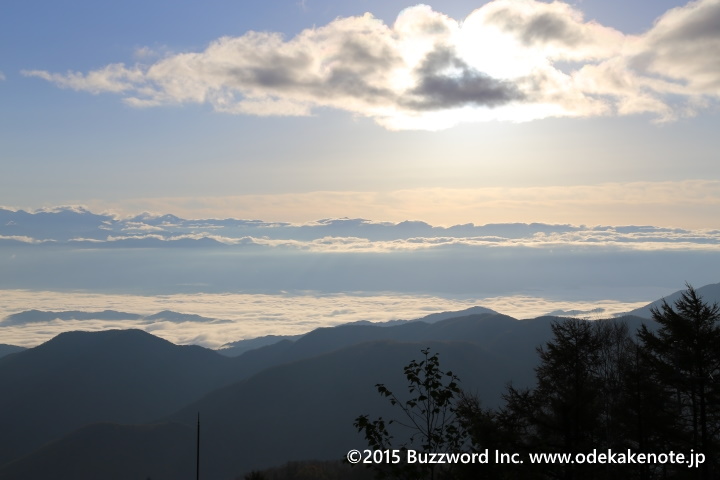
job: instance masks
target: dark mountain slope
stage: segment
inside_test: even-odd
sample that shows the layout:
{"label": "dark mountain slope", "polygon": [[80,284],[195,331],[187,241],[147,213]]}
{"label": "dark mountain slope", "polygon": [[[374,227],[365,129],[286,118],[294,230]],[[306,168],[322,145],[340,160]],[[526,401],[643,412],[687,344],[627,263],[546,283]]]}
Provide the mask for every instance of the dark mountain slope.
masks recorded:
{"label": "dark mountain slope", "polygon": [[264,336],[246,339],[228,343],[222,346],[220,349],[216,350],[220,354],[231,357],[235,357],[252,350],[267,346],[273,345],[283,341],[295,341],[303,335],[267,335]]}
{"label": "dark mountain slope", "polygon": [[[401,370],[410,360],[421,358],[420,349],[427,347],[440,353],[442,369],[452,370],[461,376],[463,387],[472,392],[499,391],[511,373],[505,368],[502,359],[486,354],[475,344],[455,342],[402,343],[381,341],[362,344],[268,369],[248,379],[220,389],[171,416],[171,424],[181,423],[187,427],[178,430],[174,437],[165,437],[167,427],[142,427],[107,425],[85,427],[19,460],[0,468],[0,479],[10,480],[34,478],[86,480],[125,478],[165,478],[191,478],[194,440],[192,435],[198,411],[202,419],[201,477],[207,480],[225,480],[236,477],[252,469],[281,464],[289,460],[316,459],[340,459],[351,448],[363,448],[366,442],[351,424],[359,414],[400,419],[401,414],[376,392],[375,383],[383,382],[402,398],[407,398],[407,382]],[[406,439],[410,432],[398,430],[395,438]]]}
{"label": "dark mountain slope", "polygon": [[[652,317],[650,310],[654,307],[660,309],[664,300],[665,301],[672,306],[681,296],[683,292],[686,292],[686,288],[675,292],[662,298],[650,303],[643,307],[628,312],[627,315],[632,315],[648,319]],[[696,291],[703,300],[708,303],[720,303],[720,283],[710,284],[696,289]]]}
{"label": "dark mountain slope", "polygon": [[426,323],[433,323],[456,317],[483,314],[497,314],[499,313],[489,308],[478,306],[474,306],[472,307],[458,311],[446,311],[430,314],[421,318],[417,319]]}
{"label": "dark mountain slope", "polygon": [[74,332],[63,334],[44,344],[16,355],[0,359],[0,383],[5,393],[0,399],[0,465],[86,424],[100,421],[123,422],[143,422],[162,417],[224,384],[251,376],[269,367],[328,352],[365,341],[384,340],[413,341],[440,340],[456,340],[479,341],[491,337],[484,331],[494,322],[502,322],[508,329],[519,322],[509,317],[485,314],[467,317],[463,321],[447,320],[430,325],[422,322],[412,322],[391,327],[367,325],[350,325],[334,328],[319,329],[294,342],[285,341],[232,358],[223,357],[214,352],[195,346],[177,346],[139,330],[96,332]]}
{"label": "dark mountain slope", "polygon": [[[351,448],[363,448],[365,442],[351,424],[359,414],[368,414],[373,417],[399,418],[400,412],[379,396],[374,385],[383,382],[402,398],[407,398],[407,383],[401,371],[411,359],[420,359],[420,349],[428,346],[440,354],[442,369],[451,370],[461,377],[464,388],[486,399],[501,391],[509,379],[523,376],[519,372],[506,368],[504,358],[488,354],[475,344],[456,342],[403,343],[378,341],[353,346],[322,355],[268,369],[244,381],[216,391],[172,416],[171,420],[189,424],[199,410],[203,419],[204,448],[207,452],[207,479],[229,478],[254,468],[276,465],[289,460],[312,459],[339,459]],[[409,433],[398,431],[397,439],[407,437]],[[528,378],[532,377],[532,367],[528,367]]]}
{"label": "dark mountain slope", "polygon": [[[393,320],[385,322],[378,322],[360,321],[328,328],[329,330],[338,329],[343,329],[347,327],[400,327],[412,323],[422,322],[426,324],[435,323],[440,321],[458,317],[481,314],[497,314],[497,312],[487,308],[478,306],[474,306],[460,311],[447,311],[430,314],[424,317],[412,320]],[[233,357],[261,347],[268,346],[278,343],[284,340],[288,340],[292,342],[296,341],[306,335],[282,336],[277,336],[272,335],[228,343],[218,352],[224,355]],[[363,330],[353,330],[356,332],[363,332]]]}
{"label": "dark mountain slope", "polygon": [[20,352],[26,350],[26,349],[27,348],[18,346],[5,344],[0,344],[0,358],[10,354]]}
{"label": "dark mountain slope", "polygon": [[[315,330],[296,342],[285,341],[229,359],[196,347],[178,347],[139,331],[73,335],[42,346],[41,367],[32,385],[48,385],[42,391],[30,390],[30,394],[47,400],[35,403],[35,411],[54,408],[48,397],[67,403],[68,393],[62,390],[63,381],[74,385],[78,380],[67,372],[83,371],[87,385],[83,395],[95,397],[90,403],[79,401],[77,392],[64,414],[79,417],[74,409],[116,412],[113,421],[140,422],[127,412],[117,413],[119,407],[106,398],[98,402],[98,384],[125,402],[149,402],[142,411],[187,405],[175,414],[160,414],[152,419],[164,418],[193,427],[197,411],[202,413],[204,471],[203,478],[223,480],[253,469],[284,463],[291,460],[340,458],[349,448],[364,448],[364,440],[351,425],[359,414],[397,419],[401,413],[378,395],[374,384],[382,382],[405,399],[407,383],[401,371],[410,360],[421,358],[420,350],[428,346],[440,353],[441,367],[459,374],[464,390],[478,395],[486,406],[496,406],[508,381],[517,386],[529,385],[534,379],[533,367],[537,364],[536,347],[550,339],[553,316],[520,321],[502,315],[484,314],[447,319],[433,324],[415,322],[389,327],[355,325]],[[223,367],[230,362],[235,378],[257,372],[247,379],[221,388],[192,403],[164,396],[180,383],[191,383],[203,375],[197,358],[190,364],[179,362],[187,376],[177,375],[169,385],[157,365],[173,347],[209,354]],[[53,449],[67,448],[79,462],[93,453],[98,444],[119,445],[117,452],[124,457],[123,432],[107,429],[99,431],[87,430],[73,444],[68,437],[28,456],[22,463],[13,464],[15,478],[47,478],[31,474],[21,476],[23,469],[59,455]],[[1,430],[0,440],[10,448],[26,428],[49,436],[47,425],[64,419],[41,411],[36,417],[27,413],[13,431]],[[113,353],[112,342],[104,336],[137,337],[133,350],[147,351],[140,365],[125,347]],[[154,365],[156,386],[125,378],[130,362],[132,372],[142,372],[144,364]],[[86,370],[68,368],[68,362],[83,366],[92,357],[104,372],[122,372],[92,377]],[[64,478],[106,478],[100,469],[91,474]],[[0,361],[0,378],[10,362],[17,354]],[[82,337],[98,335],[104,341],[86,342]],[[128,463],[143,466],[145,460],[127,457]],[[629,317],[631,332],[641,320]],[[3,423],[13,421],[3,406]],[[170,458],[174,454],[164,450],[153,454]],[[185,469],[171,462],[168,469]],[[121,387],[111,390],[116,377]],[[397,438],[406,438],[407,432],[397,432]],[[164,406],[153,403],[163,397]],[[37,439],[25,438],[26,445]],[[128,397],[127,392],[143,392]],[[46,378],[56,374],[57,380]]]}
{"label": "dark mountain slope", "polygon": [[246,352],[234,359],[238,365],[238,371],[244,376],[250,376],[270,366],[286,363],[311,356],[326,353],[363,342],[386,340],[406,342],[439,341],[460,341],[476,343],[490,352],[495,352],[508,358],[519,355],[523,363],[535,365],[535,348],[551,337],[550,322],[557,317],[545,317],[541,320],[526,320],[520,321],[508,316],[492,313],[484,313],[447,319],[430,324],[420,321],[409,322],[391,326],[382,326],[362,324],[350,324],[316,329],[293,342],[287,340]]}
{"label": "dark mountain slope", "polygon": [[168,414],[218,387],[238,379],[229,360],[213,351],[196,346],[178,346],[139,330],[117,330],[101,332],[76,332],[64,333],[37,347],[0,359],[0,383],[3,393],[0,398],[0,465],[86,424],[103,421],[114,422],[143,423]]}
{"label": "dark mountain slope", "polygon": [[4,480],[23,480],[32,479],[55,480],[122,480],[135,479],[172,480],[184,478],[194,478],[195,468],[195,428],[175,423],[140,425],[93,424],[74,432],[61,440],[51,443],[33,454],[0,468],[0,478]]}

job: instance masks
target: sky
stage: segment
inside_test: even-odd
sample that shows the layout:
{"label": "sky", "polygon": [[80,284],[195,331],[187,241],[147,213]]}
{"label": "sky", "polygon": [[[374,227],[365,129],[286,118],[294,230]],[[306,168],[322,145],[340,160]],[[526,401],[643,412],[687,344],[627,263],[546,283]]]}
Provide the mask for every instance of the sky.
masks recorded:
{"label": "sky", "polygon": [[421,220],[444,226],[460,223],[539,222],[583,224],[646,224],[691,228],[719,228],[715,210],[720,198],[717,153],[718,98],[720,94],[719,1],[583,1],[571,3],[527,1],[446,1],[432,6],[396,1],[278,1],[265,4],[233,1],[185,2],[33,1],[3,3],[0,24],[0,160],[0,205],[29,209],[69,204],[126,215],[148,210],[191,218],[229,217],[298,222],[345,216],[385,221]]}
{"label": "sky", "polygon": [[[580,0],[565,3],[530,0],[452,0],[427,4],[386,0],[168,1],[11,0],[0,5],[0,205],[6,222],[0,226],[0,285],[6,293],[5,313],[23,311],[61,291],[114,295],[229,294],[309,291],[335,295],[382,292],[374,319],[384,319],[393,295],[432,295],[440,307],[514,295],[554,301],[588,301],[649,302],[688,283],[717,283],[720,188],[720,0]],[[267,222],[254,228],[185,221],[229,218]],[[540,224],[519,235],[482,225]],[[92,229],[64,229],[72,214],[92,222]],[[222,255],[201,240],[223,244]],[[231,274],[237,264],[255,273]]]}

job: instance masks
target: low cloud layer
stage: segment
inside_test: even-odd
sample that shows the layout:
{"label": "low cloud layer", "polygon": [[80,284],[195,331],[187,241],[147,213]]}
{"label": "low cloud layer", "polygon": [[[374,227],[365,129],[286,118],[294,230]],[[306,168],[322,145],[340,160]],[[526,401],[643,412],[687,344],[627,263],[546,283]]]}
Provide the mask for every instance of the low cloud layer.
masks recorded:
{"label": "low cloud layer", "polygon": [[700,0],[667,12],[643,35],[628,35],[584,18],[580,10],[561,2],[545,3],[534,0],[492,0],[462,20],[453,19],[423,4],[403,10],[391,26],[370,15],[337,19],[324,26],[305,30],[292,38],[269,32],[248,32],[240,36],[219,38],[202,51],[168,54],[154,63],[115,63],[87,72],[54,73],[44,70],[25,70],[24,75],[41,78],[63,87],[95,94],[112,93],[120,95],[127,104],[137,107],[185,104],[207,104],[219,112],[250,115],[307,116],[320,107],[335,108],[370,118],[390,129],[442,129],[464,121],[498,120],[523,121],[552,117],[577,117],[650,113],[659,122],[695,114],[720,99],[720,0]]}
{"label": "low cloud layer", "polygon": [[[317,328],[358,321],[382,322],[391,320],[419,318],[435,312],[463,310],[475,305],[482,305],[519,318],[531,318],[555,310],[588,310],[600,308],[605,316],[638,308],[649,302],[581,301],[563,301],[534,297],[451,298],[429,295],[376,294],[371,296],[346,294],[326,295],[316,292],[297,295],[283,294],[270,295],[258,294],[210,294],[153,296],[135,295],[117,295],[44,291],[0,290],[4,302],[0,303],[0,333],[5,343],[29,347],[48,340],[61,332],[75,330],[96,331],[110,329],[140,328],[179,344],[199,344],[214,349],[230,342],[272,334],[283,335],[301,334]],[[121,308],[142,314],[142,319],[110,319],[87,312],[85,320],[61,319],[22,323],[11,323],[6,318],[18,314],[29,305],[42,309],[87,310]],[[169,307],[183,312],[187,321],[147,321],[150,313]],[[193,321],[193,315],[220,318],[224,320],[211,322]],[[582,316],[597,316],[583,312]]]}

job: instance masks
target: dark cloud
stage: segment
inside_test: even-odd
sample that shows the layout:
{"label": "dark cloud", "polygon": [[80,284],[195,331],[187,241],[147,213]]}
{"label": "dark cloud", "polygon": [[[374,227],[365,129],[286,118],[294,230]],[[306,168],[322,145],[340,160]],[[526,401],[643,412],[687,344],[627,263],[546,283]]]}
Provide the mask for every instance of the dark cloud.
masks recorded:
{"label": "dark cloud", "polygon": [[374,85],[368,82],[363,75],[353,69],[345,68],[335,68],[325,82],[314,86],[314,90],[319,95],[324,95],[328,97],[353,97],[357,99],[361,99],[370,104],[385,104],[395,96],[393,92],[389,89]]}
{"label": "dark cloud", "polygon": [[[713,2],[706,1],[691,7],[683,22],[672,22],[668,31],[662,35],[662,39],[660,43],[669,44],[673,44],[689,42],[694,43],[708,40],[715,41],[720,38],[720,2],[715,1]],[[702,52],[707,54],[712,52]]]}
{"label": "dark cloud", "polygon": [[285,64],[271,61],[268,66],[264,67],[231,69],[229,73],[233,79],[239,84],[246,86],[263,87],[272,90],[282,90],[290,87],[294,87],[298,84],[301,70],[296,68],[291,64]]}
{"label": "dark cloud", "polygon": [[[323,98],[327,99],[352,97],[363,100],[371,104],[390,101],[394,96],[390,90],[374,80],[373,75],[390,70],[400,64],[401,60],[396,51],[387,44],[357,32],[339,32],[333,34],[334,50],[321,60],[301,48],[283,49],[279,44],[276,49],[259,45],[242,59],[242,66],[230,67],[226,65],[217,66],[212,70],[220,78],[229,77],[228,83],[241,90],[254,89],[273,95],[300,95],[312,99]],[[263,39],[228,39],[228,43],[236,43],[238,49],[249,50],[248,46]]]}
{"label": "dark cloud", "polygon": [[543,13],[532,18],[527,24],[520,37],[525,45],[532,45],[536,43],[542,43],[559,42],[569,46],[574,46],[578,44],[582,41],[582,36],[574,26],[563,17],[549,13]]}
{"label": "dark cloud", "polygon": [[720,2],[716,0],[707,0],[693,3],[682,9],[672,10],[662,17],[646,36],[646,46],[641,54],[631,59],[629,65],[639,71],[648,70],[666,77],[678,79],[685,85],[690,85],[697,94],[720,94]]}
{"label": "dark cloud", "polygon": [[441,48],[429,53],[417,71],[418,81],[417,86],[409,91],[407,96],[401,100],[403,106],[417,110],[438,110],[469,105],[493,107],[524,99],[524,95],[515,85],[509,82],[495,79],[470,67],[449,48]]}
{"label": "dark cloud", "polygon": [[388,45],[380,43],[376,45],[364,38],[359,39],[347,34],[340,42],[338,53],[334,59],[353,66],[353,69],[359,72],[370,73],[379,69],[385,70],[397,66],[401,60],[396,51]]}
{"label": "dark cloud", "polygon": [[488,16],[488,20],[503,30],[514,34],[527,46],[549,43],[559,43],[571,47],[576,46],[584,40],[576,22],[571,21],[560,11],[536,11],[529,16],[521,14],[519,9],[504,8],[496,11]]}

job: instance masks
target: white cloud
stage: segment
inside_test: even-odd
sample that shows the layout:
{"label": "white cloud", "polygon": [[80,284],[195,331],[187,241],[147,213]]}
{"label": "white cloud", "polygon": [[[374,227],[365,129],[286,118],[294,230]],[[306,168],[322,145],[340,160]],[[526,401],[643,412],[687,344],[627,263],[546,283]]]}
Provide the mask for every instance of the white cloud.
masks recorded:
{"label": "white cloud", "polygon": [[[331,107],[370,117],[389,128],[443,129],[462,121],[498,120],[523,121],[554,116],[625,115],[650,112],[662,121],[694,113],[708,100],[720,97],[720,30],[716,28],[720,10],[719,0],[700,0],[668,12],[644,35],[632,36],[584,19],[580,10],[561,2],[546,3],[535,0],[493,0],[460,22],[421,4],[402,11],[393,25],[387,25],[370,15],[337,19],[324,26],[305,30],[289,40],[276,33],[252,31],[238,37],[221,37],[202,51],[166,55],[153,63],[128,66],[118,63],[88,72],[51,73],[43,70],[24,71],[24,75],[42,78],[63,87],[95,93],[107,92],[121,94],[127,104],[138,107],[191,103],[210,104],[216,111],[252,115],[309,115],[316,107]],[[668,101],[668,94],[681,95],[684,105],[674,105]],[[150,49],[136,50],[147,60]]]}
{"label": "white cloud", "polygon": [[37,239],[27,236],[22,236],[14,235],[10,236],[4,235],[0,235],[0,240],[8,240],[15,241],[23,243],[32,244],[38,244],[48,242],[52,242],[52,240],[41,240]]}
{"label": "white cloud", "polygon": [[112,64],[100,69],[84,74],[77,72],[69,72],[65,74],[51,73],[39,70],[24,70],[20,73],[26,76],[37,77],[55,83],[61,87],[81,91],[87,91],[94,94],[108,92],[117,93],[134,91],[145,78],[144,73],[139,66],[132,68],[126,68],[124,64]]}
{"label": "white cloud", "polygon": [[678,87],[682,87],[687,95],[720,95],[720,0],[701,0],[691,2],[685,7],[672,9],[662,16],[643,39],[643,50],[632,59],[632,63],[637,69],[670,79]]}
{"label": "white cloud", "polygon": [[623,229],[616,227],[580,227],[575,231],[567,232],[537,233],[516,238],[497,236],[449,236],[415,237],[390,240],[372,240],[360,237],[341,237],[329,236],[312,240],[282,239],[273,239],[265,237],[247,237],[233,243],[249,244],[282,249],[289,249],[319,253],[385,253],[459,247],[490,248],[494,247],[559,248],[570,248],[597,249],[605,251],[609,248],[627,251],[681,251],[720,252],[720,230],[681,231],[646,227],[644,231],[641,227],[630,226]]}
{"label": "white cloud", "polygon": [[305,333],[313,329],[357,321],[378,322],[399,319],[414,319],[436,312],[466,309],[475,305],[481,305],[518,318],[531,318],[555,310],[588,310],[602,307],[608,316],[643,306],[656,297],[652,296],[641,302],[621,302],[609,300],[589,301],[565,301],[526,296],[475,298],[449,298],[431,295],[408,295],[389,293],[368,295],[307,293],[301,294],[208,294],[155,296],[135,295],[119,295],[19,290],[1,290],[3,301],[0,305],[0,318],[31,308],[47,311],[79,310],[84,311],[101,311],[106,309],[150,315],[165,309],[232,321],[228,323],[160,322],[149,324],[137,320],[119,321],[86,320],[78,321],[55,321],[12,326],[0,326],[4,343],[26,346],[34,346],[64,331],[79,330],[95,331],[113,328],[140,328],[176,343],[195,343],[214,348],[229,342],[271,334],[290,335]]}
{"label": "white cloud", "polygon": [[4,73],[0,71],[0,81],[2,81],[6,80],[6,77]]}
{"label": "white cloud", "polygon": [[81,205],[57,205],[55,206],[51,206],[39,208],[34,210],[34,213],[38,213],[42,212],[47,213],[54,213],[69,212],[79,214],[87,214],[92,213],[85,206]]}
{"label": "white cloud", "polygon": [[166,230],[161,227],[153,225],[149,225],[141,222],[133,222],[125,222],[125,227],[121,230],[129,232],[163,232]]}

